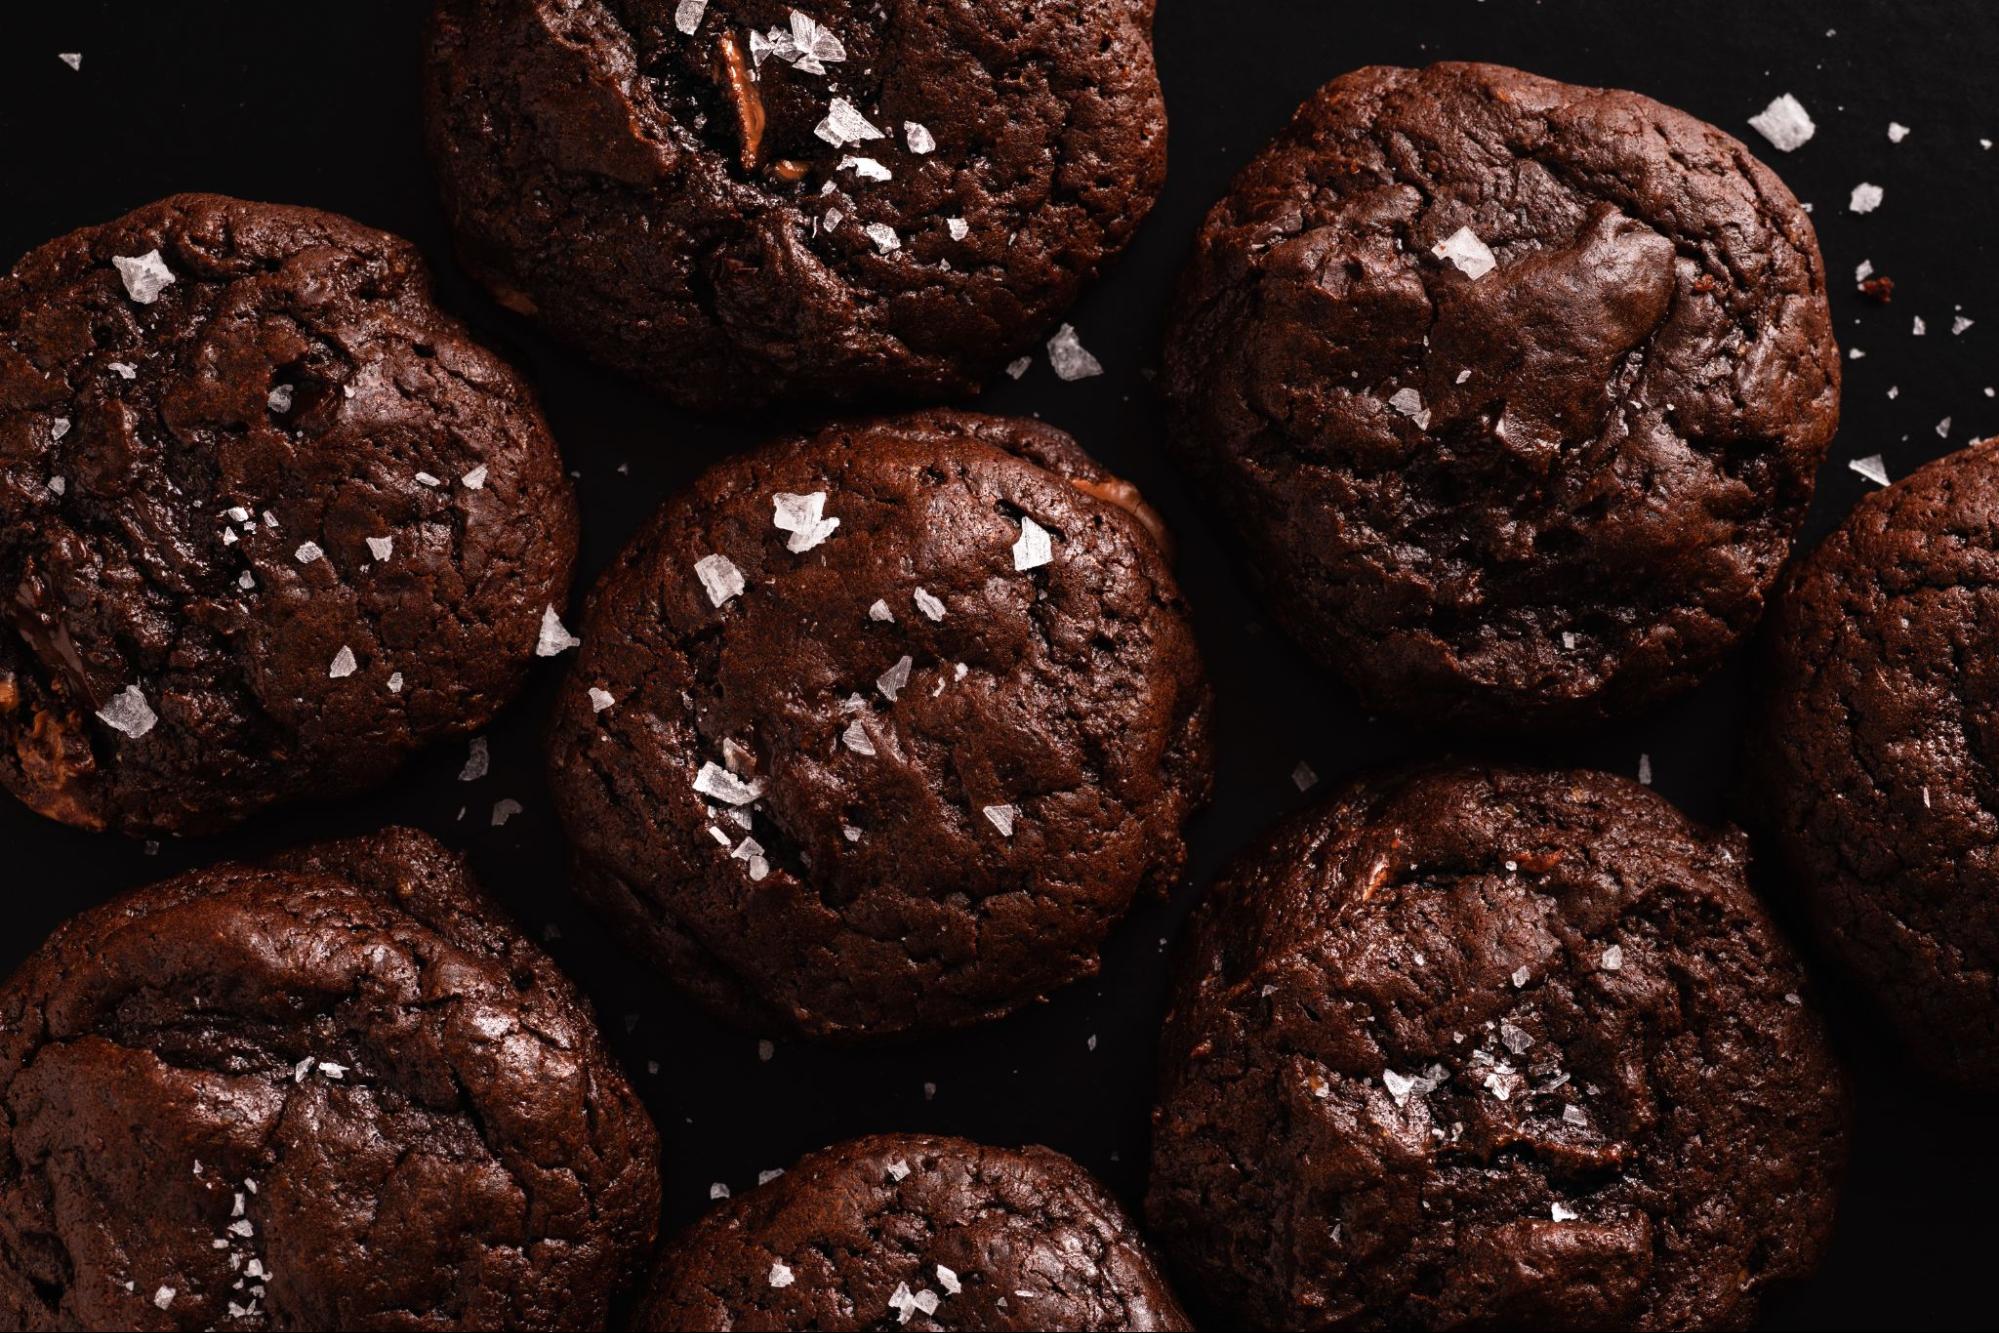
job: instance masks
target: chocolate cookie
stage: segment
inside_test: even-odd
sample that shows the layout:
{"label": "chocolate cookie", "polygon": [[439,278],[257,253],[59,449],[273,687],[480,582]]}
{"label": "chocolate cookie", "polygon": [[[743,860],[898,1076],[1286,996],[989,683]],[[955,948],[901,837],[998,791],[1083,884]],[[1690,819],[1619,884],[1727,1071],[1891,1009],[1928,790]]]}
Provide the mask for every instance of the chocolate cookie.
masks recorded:
{"label": "chocolate cookie", "polygon": [[577,539],[573,497],[548,432],[525,384],[431,304],[422,260],[407,242],[324,212],[184,194],[44,244],[0,280],[0,783],[37,811],[70,824],[135,833],[213,831],[277,801],[348,793],[374,784],[419,746],[482,727],[517,689],[534,652],[555,647]]}
{"label": "chocolate cookie", "polygon": [[1198,907],[1167,1025],[1148,1218],[1185,1279],[1234,1320],[1276,1329],[1493,1327],[1677,1329],[1746,1326],[1765,1285],[1808,1272],[1828,1240],[1845,1139],[1842,1082],[1796,962],[1744,881],[1745,839],[1698,829],[1648,789],[1601,774],[1453,767],[1361,782],[1293,821],[1235,866]]}
{"label": "chocolate cookie", "polygon": [[905,1134],[862,1138],[810,1154],[784,1174],[716,1208],[667,1247],[634,1326],[643,1330],[857,1330],[882,1328],[986,1330],[1179,1330],[1192,1328],[1128,1216],[1099,1183],[1071,1160],[1046,1148],[997,1149],[949,1137]]}
{"label": "chocolate cookie", "polygon": [[597,1328],[654,1237],[659,1197],[656,1133],[603,1044],[585,1004],[547,958],[499,916],[451,855],[423,833],[394,830],[289,854],[263,865],[222,864],[138,890],[65,923],[0,991],[0,1328]]}
{"label": "chocolate cookie", "polygon": [[1757,620],[1812,494],[1815,472],[1837,423],[1839,375],[1815,234],[1793,195],[1733,137],[1637,94],[1572,87],[1493,65],[1441,64],[1424,69],[1364,68],[1323,87],[1208,215],[1173,318],[1164,379],[1180,453],[1217,497],[1278,622],[1376,707],[1469,728],[1512,730],[1583,723],[1632,711],[1693,686]]}
{"label": "chocolate cookie", "polygon": [[1156,198],[1165,170],[1165,113],[1151,52],[1152,0],[885,0],[710,0],[438,0],[427,67],[429,142],[464,262],[508,308],[537,317],[565,340],[686,406],[731,411],[781,399],[941,398],[967,393],[1037,338],[1128,240]]}
{"label": "chocolate cookie", "polygon": [[720,463],[661,511],[605,575],[591,597],[580,655],[558,701],[550,743],[555,803],[577,854],[577,885],[674,982],[735,1022],[804,1035],[853,1038],[942,1029],[998,1016],[1098,967],[1099,944],[1142,887],[1168,885],[1184,861],[1181,824],[1209,791],[1208,691],[1180,596],[1137,492],[1103,473],[1065,434],[1032,422],[942,412],[842,426]]}
{"label": "chocolate cookie", "polygon": [[1985,441],[1934,462],[1858,505],[1841,527],[1793,573],[1772,617],[1769,688],[1748,784],[1822,942],[1879,1000],[1909,1052],[1940,1073],[1989,1092],[1999,1089],[1999,884],[1999,799],[1992,767],[1999,731],[1999,441]]}

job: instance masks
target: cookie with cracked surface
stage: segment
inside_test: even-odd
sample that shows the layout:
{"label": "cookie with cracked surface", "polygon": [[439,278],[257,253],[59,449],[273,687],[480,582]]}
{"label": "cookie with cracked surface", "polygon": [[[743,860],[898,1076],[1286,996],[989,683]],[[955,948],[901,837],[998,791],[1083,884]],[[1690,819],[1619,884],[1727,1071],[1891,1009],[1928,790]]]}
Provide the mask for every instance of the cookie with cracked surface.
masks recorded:
{"label": "cookie with cracked surface", "polygon": [[396,829],[295,851],[262,864],[221,864],[140,889],[66,922],[0,991],[0,1326],[19,1329],[602,1328],[610,1300],[651,1246],[659,1202],[657,1139],[650,1121],[602,1041],[585,1001],[469,880],[461,862],[424,834]]}
{"label": "cookie with cracked surface", "polygon": [[1060,432],[1029,421],[938,412],[841,426],[720,463],[664,508],[599,581],[586,614],[583,648],[559,697],[550,740],[553,795],[576,854],[576,885],[674,982],[729,1020],[817,1038],[864,1038],[945,1029],[999,1016],[1097,968],[1101,941],[1143,888],[1169,884],[1184,862],[1182,823],[1210,790],[1209,695],[1184,607],[1146,505]]}
{"label": "cookie with cracked surface", "polygon": [[1820,940],[1878,1001],[1908,1051],[1928,1067],[1973,1088],[1999,1091],[1999,880],[1991,864],[1999,829],[1990,764],[1999,736],[1999,441],[1984,441],[1942,458],[1864,500],[1788,580],[1772,617],[1760,738],[1751,746],[1752,793]]}
{"label": "cookie with cracked surface", "polygon": [[1147,1219],[1186,1284],[1243,1326],[1293,1329],[1512,1327],[1673,1329],[1746,1326],[1767,1283],[1808,1273],[1829,1238],[1846,1128],[1842,1080],[1794,957],[1744,880],[1745,839],[1699,829],[1646,787],[1602,774],[1462,766],[1364,780],[1290,822],[1230,870],[1197,908],[1166,1028]]}
{"label": "cookie with cracked surface", "polygon": [[344,794],[372,786],[414,749],[480,728],[520,687],[550,608],[564,605],[577,538],[573,497],[556,449],[525,382],[432,305],[420,256],[407,242],[326,212],[185,194],[43,244],[0,282],[0,784],[38,812],[74,825],[140,834],[212,832],[277,801]]}
{"label": "cookie with cracked surface", "polygon": [[1150,47],[1154,0],[1047,0],[1030,6],[993,0],[710,0],[438,0],[426,68],[428,139],[463,262],[509,308],[534,317],[583,351],[688,407],[735,412],[776,400],[940,399],[967,394],[1037,339],[1128,241],[1164,183],[1166,116]]}
{"label": "cookie with cracked surface", "polygon": [[1075,1162],[1046,1148],[999,1149],[938,1135],[890,1134],[857,1139],[810,1154],[774,1180],[719,1206],[667,1246],[633,1327],[646,1330],[947,1328],[969,1330],[1185,1330],[1189,1323],[1132,1221],[1101,1185]]}
{"label": "cookie with cracked surface", "polygon": [[1214,492],[1277,621],[1375,707],[1475,731],[1571,726],[1629,713],[1695,685],[1757,620],[1803,516],[1837,418],[1840,375],[1815,233],[1794,197],[1736,139],[1638,94],[1569,86],[1490,64],[1440,64],[1425,69],[1363,68],[1322,88],[1206,218],[1172,318],[1164,378],[1179,454]]}

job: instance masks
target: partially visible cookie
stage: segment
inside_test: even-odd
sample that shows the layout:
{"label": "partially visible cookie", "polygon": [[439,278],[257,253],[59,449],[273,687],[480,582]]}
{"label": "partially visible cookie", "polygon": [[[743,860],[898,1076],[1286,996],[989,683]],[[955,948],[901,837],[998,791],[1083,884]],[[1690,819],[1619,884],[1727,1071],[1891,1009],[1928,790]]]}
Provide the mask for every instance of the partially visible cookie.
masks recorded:
{"label": "partially visible cookie", "polygon": [[1178,1330],[1192,1328],[1131,1220],[1102,1186],[1072,1160],[1044,1148],[998,1149],[940,1135],[888,1134],[854,1140],[806,1156],[782,1175],[716,1208],[667,1246],[633,1327],[645,1330],[867,1330]]}
{"label": "partially visible cookie", "polygon": [[1285,1329],[1478,1327],[1680,1329],[1747,1326],[1765,1286],[1809,1272],[1827,1245],[1844,1154],[1843,1082],[1795,958],[1744,881],[1745,838],[1700,830],[1647,788],[1600,774],[1464,766],[1362,781],[1294,820],[1236,863],[1197,908],[1166,1028],[1147,1220],[1190,1291],[1237,1326]]}
{"label": "partially visible cookie", "polygon": [[1169,885],[1185,858],[1181,826],[1210,790],[1209,697],[1191,628],[1148,507],[1060,432],[1030,421],[935,412],[832,428],[721,462],[665,507],[604,576],[590,598],[581,652],[559,699],[550,737],[553,796],[576,853],[576,884],[672,982],[738,1023],[812,1036],[859,1039],[950,1028],[1001,1015],[1097,968],[1101,943],[1141,890]]}
{"label": "partially visible cookie", "polygon": [[1638,94],[1571,86],[1496,65],[1449,63],[1422,69],[1362,68],[1321,88],[1209,213],[1168,336],[1164,381],[1179,450],[1229,518],[1276,620],[1376,708],[1467,728],[1512,731],[1622,716],[1694,686],[1758,619],[1813,493],[1815,473],[1837,424],[1840,374],[1814,229],[1792,194],[1733,137]]}
{"label": "partially visible cookie", "polygon": [[1129,239],[1157,197],[1165,172],[1165,112],[1150,46],[1154,0],[798,0],[438,0],[431,29],[427,97],[429,143],[464,262],[504,304],[683,405],[736,412],[773,400],[939,399],[967,394],[1036,341]]}
{"label": "partially visible cookie", "polygon": [[221,864],[141,889],[66,922],[0,991],[0,1327],[20,1329],[145,1328],[598,1328],[654,1239],[659,1201],[657,1135],[572,986],[470,883],[462,864],[426,835],[397,830],[306,849],[261,865]]}
{"label": "partially visible cookie", "polygon": [[574,497],[528,386],[432,304],[421,258],[407,242],[329,213],[201,195],[180,195],[44,244],[0,280],[0,782],[36,811],[74,825],[139,833],[210,832],[277,802],[347,793],[375,784],[418,747],[482,727],[516,691],[566,594],[577,540]]}
{"label": "partially visible cookie", "polygon": [[1988,1091],[1999,1090],[1999,788],[1993,760],[1999,753],[1999,441],[1986,441],[1939,459],[1861,502],[1835,532],[1794,571],[1772,617],[1766,703],[1750,756],[1753,779],[1747,786],[1789,870],[1789,879],[1826,948],[1872,993],[1911,1054],[1948,1078]]}

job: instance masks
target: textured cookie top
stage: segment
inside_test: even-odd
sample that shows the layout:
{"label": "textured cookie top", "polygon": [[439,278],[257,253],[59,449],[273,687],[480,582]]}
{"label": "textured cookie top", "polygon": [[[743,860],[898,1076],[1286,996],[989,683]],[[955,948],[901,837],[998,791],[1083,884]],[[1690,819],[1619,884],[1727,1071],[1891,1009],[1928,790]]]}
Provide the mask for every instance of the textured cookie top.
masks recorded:
{"label": "textured cookie top", "polygon": [[1884,1003],[1909,1049],[1941,1073],[1984,1088],[1999,1087],[1999,906],[1992,866],[1999,844],[1999,796],[1993,766],[1999,736],[1999,442],[1985,441],[1936,461],[1859,504],[1838,530],[1796,570],[1772,617],[1768,699],[1750,792],[1760,802],[1819,934]]}
{"label": "textured cookie top", "polygon": [[1221,1309],[1255,1327],[1720,1327],[1748,1323],[1763,1284],[1807,1272],[1827,1242],[1843,1145],[1842,1084],[1796,962],[1744,882],[1744,839],[1704,833],[1643,787],[1599,774],[1462,768],[1362,783],[1292,822],[1228,873],[1198,908],[1166,1032],[1149,1217],[1156,1237]]}
{"label": "textured cookie top", "polygon": [[967,392],[1037,337],[1137,227],[1165,175],[1165,114],[1151,53],[1152,0],[1051,0],[1026,6],[993,0],[711,0],[441,0],[435,11],[429,67],[429,137],[464,258],[508,306],[539,317],[588,352],[685,404],[730,411],[781,398],[941,397]]}
{"label": "textured cookie top", "polygon": [[1313,652],[1346,675],[1374,705],[1493,729],[1574,722],[1627,711],[1693,684],[1756,619],[1812,493],[1814,474],[1836,425],[1839,377],[1815,235],[1793,196],[1731,136],[1637,94],[1568,86],[1492,65],[1444,64],[1421,70],[1365,68],[1323,87],[1208,215],[1169,336],[1166,379],[1182,453],[1217,489],[1280,620]]}
{"label": "textured cookie top", "polygon": [[37,810],[71,824],[136,832],[211,830],[277,800],[359,789],[426,741],[480,727],[518,686],[549,606],[565,601],[576,536],[573,500],[555,448],[523,382],[431,305],[421,261],[408,243],[327,213],[185,194],[45,244],[0,281],[0,783]]}
{"label": "textured cookie top", "polygon": [[653,1239],[659,1198],[656,1135],[579,999],[549,960],[494,913],[452,856],[423,834],[393,831],[292,854],[264,866],[222,865],[144,888],[67,922],[0,990],[0,1321],[13,1328],[596,1328]]}
{"label": "textured cookie top", "polygon": [[1125,1212],[1088,1173],[1067,1158],[1044,1148],[998,1149],[953,1138],[909,1134],[866,1137],[810,1154],[781,1176],[713,1210],[667,1247],[634,1327],[650,1330],[796,1329],[1159,1330],[1191,1327]]}
{"label": "textured cookie top", "polygon": [[1210,788],[1206,688],[1178,589],[1129,487],[1105,477],[1066,435],[1031,422],[938,413],[839,427],[721,463],[666,506],[592,593],[581,653],[559,699],[551,739],[554,795],[580,861],[582,888],[614,911],[678,982],[739,1019],[821,1036],[865,1036],[953,1026],[1000,1014],[1096,967],[1099,943],[1142,886],[1166,883],[1183,863],[1182,822]]}

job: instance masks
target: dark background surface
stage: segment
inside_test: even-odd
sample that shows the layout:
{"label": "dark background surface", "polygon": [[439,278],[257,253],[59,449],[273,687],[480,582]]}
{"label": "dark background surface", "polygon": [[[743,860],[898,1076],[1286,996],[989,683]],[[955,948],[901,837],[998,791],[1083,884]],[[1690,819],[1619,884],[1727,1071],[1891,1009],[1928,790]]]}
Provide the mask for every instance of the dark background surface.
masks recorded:
{"label": "dark background surface", "polygon": [[[663,993],[566,894],[562,843],[540,775],[539,729],[562,664],[542,664],[530,693],[491,730],[491,776],[461,785],[462,745],[423,757],[366,800],[274,814],[231,836],[150,848],[63,829],[0,797],[0,970],[14,967],[61,918],[129,886],[212,860],[403,821],[455,845],[593,996],[666,1142],[668,1225],[696,1217],[717,1179],[739,1190],[805,1151],[865,1130],[927,1128],[1003,1143],[1042,1142],[1074,1155],[1135,1204],[1143,1187],[1153,1052],[1171,934],[1199,886],[1281,812],[1305,802],[1290,777],[1301,758],[1328,781],[1436,744],[1360,714],[1344,691],[1263,626],[1209,519],[1160,449],[1161,417],[1148,383],[1169,290],[1202,212],[1315,86],[1356,65],[1464,58],[1507,62],[1565,80],[1638,89],[1740,134],[1815,209],[1841,345],[1850,352],[1844,412],[1807,537],[1814,541],[1870,486],[1847,461],[1881,452],[1892,475],[1998,428],[1999,279],[1989,206],[1999,177],[1999,112],[1984,94],[1999,56],[1999,4],[1927,2],[1467,0],[1390,4],[1321,0],[1161,0],[1157,48],[1171,116],[1171,175],[1162,201],[1125,258],[1069,316],[1108,373],[1065,385],[1045,365],[989,391],[979,407],[1046,417],[1140,485],[1178,531],[1181,569],[1219,699],[1217,804],[1193,827],[1191,875],[1169,904],[1143,905],[1109,945],[1102,974],[1005,1023],[896,1050],[853,1053],[780,1042],[764,1062],[755,1035],[723,1031]],[[180,190],[206,190],[331,209],[415,239],[436,266],[440,301],[532,376],[578,482],[585,520],[583,578],[592,578],[662,497],[721,455],[796,422],[771,418],[726,426],[694,420],[567,353],[494,306],[453,265],[420,142],[418,75],[424,0],[17,4],[0,21],[0,264],[57,234]],[[1820,986],[1856,1082],[1854,1158],[1834,1248],[1818,1277],[1769,1301],[1770,1327],[1991,1327],[1987,1272],[1999,1247],[1999,1112],[1911,1071],[1834,976]],[[1751,706],[1746,653],[1690,698],[1635,723],[1536,749],[1532,757],[1632,774],[1647,753],[1661,790],[1701,819],[1725,818],[1739,723]],[[1744,122],[1786,90],[1818,121],[1817,138],[1794,154],[1777,153]],[[1897,283],[1887,307],[1857,296],[1852,273],[1866,259]],[[1847,211],[1848,192],[1863,179],[1885,187],[1885,204],[1867,217]],[[501,797],[526,807],[502,829],[489,816]],[[63,50],[83,53],[80,73],[57,61]],[[1913,131],[1891,145],[1891,119]]]}

